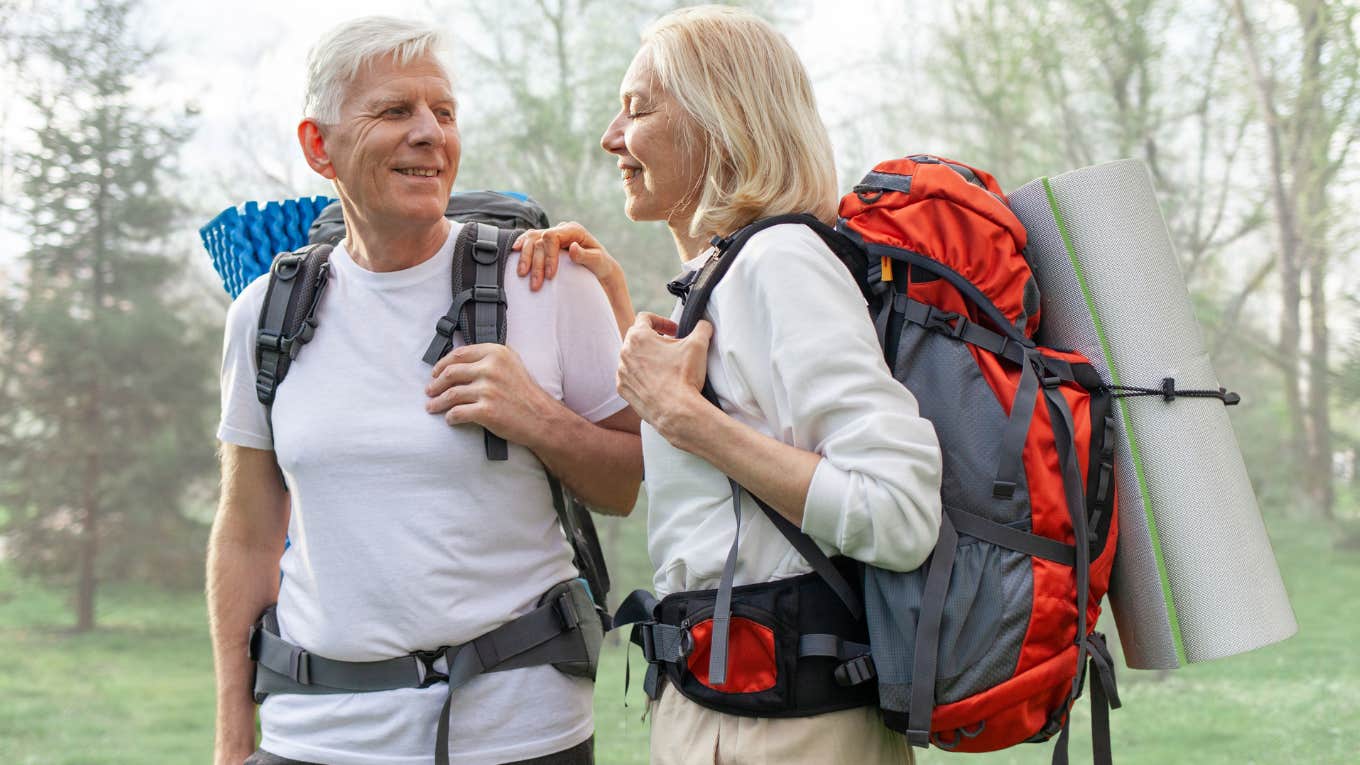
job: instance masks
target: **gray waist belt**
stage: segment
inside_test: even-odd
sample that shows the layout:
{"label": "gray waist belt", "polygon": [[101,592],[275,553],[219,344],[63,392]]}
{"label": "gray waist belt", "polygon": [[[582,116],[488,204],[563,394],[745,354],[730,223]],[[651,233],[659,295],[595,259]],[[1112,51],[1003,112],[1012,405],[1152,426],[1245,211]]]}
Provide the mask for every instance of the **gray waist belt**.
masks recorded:
{"label": "gray waist belt", "polygon": [[[594,679],[603,632],[599,615],[584,580],[576,579],[556,585],[543,596],[535,609],[467,643],[417,652],[397,658],[370,662],[346,662],[315,655],[280,638],[274,605],[267,609],[249,633],[249,655],[256,664],[254,691],[256,703],[274,693],[325,694],[381,691],[402,688],[425,688],[444,681],[449,689],[438,724],[435,757],[437,765],[449,765],[449,714],[453,692],[479,674],[550,664],[565,673]],[[446,663],[444,672],[435,668],[440,658]]]}

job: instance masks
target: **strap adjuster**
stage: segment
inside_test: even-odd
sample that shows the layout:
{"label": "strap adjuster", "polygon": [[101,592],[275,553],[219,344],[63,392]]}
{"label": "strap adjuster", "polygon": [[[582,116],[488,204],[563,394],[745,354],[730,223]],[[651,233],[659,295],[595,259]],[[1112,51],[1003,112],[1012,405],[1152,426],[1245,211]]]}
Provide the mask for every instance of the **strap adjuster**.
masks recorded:
{"label": "strap adjuster", "polygon": [[289,671],[288,675],[293,681],[303,685],[310,685],[310,654],[305,650],[299,647],[293,646],[289,656]]}
{"label": "strap adjuster", "polygon": [[247,647],[247,657],[252,661],[258,661],[259,657],[259,652],[260,636],[262,631],[260,623],[253,623],[248,630]]}
{"label": "strap adjuster", "polygon": [[641,636],[641,646],[644,659],[650,664],[656,663],[657,659],[654,634],[652,628],[656,622],[641,622],[637,624],[637,628]]}
{"label": "strap adjuster", "polygon": [[448,338],[452,337],[453,333],[457,327],[457,322],[451,319],[447,316],[442,316],[436,323],[436,333],[442,337]]}
{"label": "strap adjuster", "polygon": [[495,238],[489,239],[484,239],[479,236],[474,243],[473,248],[472,257],[475,262],[484,265],[494,265],[499,257],[499,249],[497,240]]}
{"label": "strap adjuster", "polygon": [[418,667],[421,673],[420,688],[427,688],[439,682],[446,682],[449,678],[448,674],[435,669],[434,664],[437,659],[446,655],[447,647],[442,647],[434,650],[417,651],[411,654],[419,662]]}
{"label": "strap adjuster", "polygon": [[507,303],[504,289],[492,286],[476,285],[472,287],[472,301],[479,303]]}
{"label": "strap adjuster", "polygon": [[870,654],[865,654],[849,660],[837,666],[832,674],[837,684],[843,687],[848,687],[858,685],[873,679],[877,674]]}
{"label": "strap adjuster", "polygon": [[555,599],[554,604],[554,609],[557,616],[562,625],[564,631],[569,631],[577,628],[579,624],[579,619],[575,610],[573,601],[568,594],[564,592]]}

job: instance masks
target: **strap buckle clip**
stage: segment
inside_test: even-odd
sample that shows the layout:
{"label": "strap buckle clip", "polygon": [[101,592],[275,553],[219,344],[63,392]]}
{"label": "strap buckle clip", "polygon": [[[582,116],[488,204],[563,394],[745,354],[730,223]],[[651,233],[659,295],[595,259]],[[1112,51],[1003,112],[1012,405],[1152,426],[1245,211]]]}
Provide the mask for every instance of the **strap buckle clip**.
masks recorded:
{"label": "strap buckle clip", "polygon": [[490,286],[476,285],[472,289],[472,301],[479,303],[506,303],[505,291],[502,288]]}
{"label": "strap buckle clip", "polygon": [[439,682],[446,682],[449,678],[448,674],[437,670],[434,665],[435,661],[446,655],[447,647],[442,647],[437,649],[417,651],[410,655],[417,659],[421,676],[419,688],[427,688]]}
{"label": "strap buckle clip", "polygon": [[576,629],[580,621],[575,609],[574,604],[568,593],[563,593],[554,600],[554,610],[563,628],[563,632]]}
{"label": "strap buckle clip", "polygon": [[842,687],[849,687],[858,685],[873,679],[877,674],[870,654],[863,654],[838,665],[833,672],[835,682]]}

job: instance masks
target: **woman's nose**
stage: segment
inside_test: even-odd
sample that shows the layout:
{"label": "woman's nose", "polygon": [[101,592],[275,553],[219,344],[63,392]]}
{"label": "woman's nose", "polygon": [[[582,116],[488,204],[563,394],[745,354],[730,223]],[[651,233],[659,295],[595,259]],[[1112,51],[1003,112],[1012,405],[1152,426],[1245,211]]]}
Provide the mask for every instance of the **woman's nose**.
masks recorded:
{"label": "woman's nose", "polygon": [[623,121],[625,116],[621,111],[607,127],[600,141],[602,147],[606,152],[613,153],[618,153],[622,152],[624,148],[623,135]]}

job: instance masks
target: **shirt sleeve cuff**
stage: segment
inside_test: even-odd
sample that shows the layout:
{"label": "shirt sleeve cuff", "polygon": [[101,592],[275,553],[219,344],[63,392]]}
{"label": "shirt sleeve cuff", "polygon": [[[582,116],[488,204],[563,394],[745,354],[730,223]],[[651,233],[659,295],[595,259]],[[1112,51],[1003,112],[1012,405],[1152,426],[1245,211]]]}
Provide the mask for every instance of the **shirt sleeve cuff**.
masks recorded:
{"label": "shirt sleeve cuff", "polygon": [[217,437],[221,442],[261,450],[273,450],[272,440],[263,436],[243,431],[221,423],[217,432]]}
{"label": "shirt sleeve cuff", "polygon": [[603,404],[592,409],[586,412],[580,413],[581,417],[591,423],[597,423],[602,420],[617,413],[627,407],[627,401],[616,395]]}
{"label": "shirt sleeve cuff", "polygon": [[844,516],[843,507],[846,494],[849,490],[850,476],[832,465],[824,457],[818,464],[809,487],[807,498],[803,510],[802,530],[815,539],[839,549],[842,545]]}

